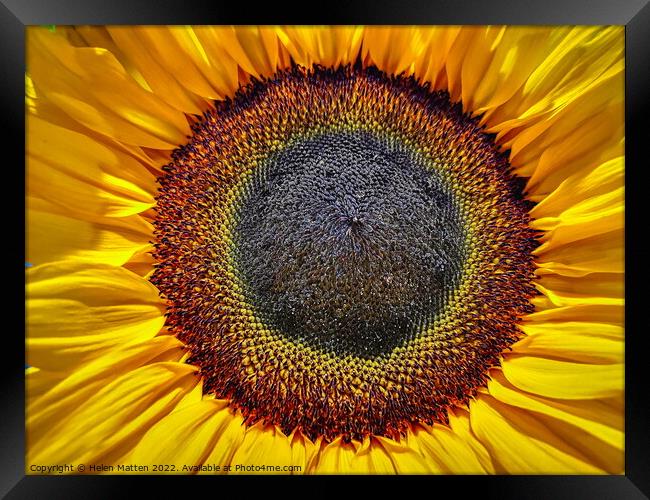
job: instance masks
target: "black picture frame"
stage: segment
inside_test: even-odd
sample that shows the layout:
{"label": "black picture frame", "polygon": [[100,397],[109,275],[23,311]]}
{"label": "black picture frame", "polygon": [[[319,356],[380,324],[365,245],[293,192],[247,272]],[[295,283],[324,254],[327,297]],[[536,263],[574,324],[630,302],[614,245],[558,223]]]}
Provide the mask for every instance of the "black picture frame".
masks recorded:
{"label": "black picture frame", "polygon": [[[317,5],[314,11],[283,6],[275,2],[246,5],[239,2],[172,0],[0,0],[0,93],[5,187],[12,205],[5,213],[4,227],[15,226],[15,237],[5,237],[5,243],[13,241],[4,278],[17,286],[3,300],[4,310],[16,319],[15,326],[4,326],[3,348],[5,373],[0,382],[2,404],[0,424],[1,445],[0,494],[10,498],[90,498],[119,497],[146,480],[146,487],[172,494],[171,480],[166,477],[153,481],[150,477],[100,476],[25,476],[24,339],[18,332],[24,321],[25,304],[19,291],[24,284],[25,237],[24,198],[25,186],[24,153],[25,123],[24,115],[25,27],[29,25],[70,24],[440,24],[594,25],[612,24],[625,26],[626,48],[626,170],[629,174],[626,184],[626,394],[625,476],[432,476],[407,478],[428,483],[419,485],[434,493],[445,482],[452,491],[506,499],[648,498],[650,494],[650,408],[647,385],[643,327],[644,287],[647,283],[647,262],[640,218],[647,213],[642,204],[645,183],[642,175],[648,163],[644,150],[648,139],[644,122],[650,117],[648,102],[650,81],[650,0],[538,0],[534,3],[517,0],[426,0],[406,2],[381,0],[373,2],[349,1],[342,5]],[[187,494],[188,478],[174,478],[183,484],[181,494]],[[372,483],[381,486],[386,478],[374,478]],[[299,481],[323,480],[312,477],[293,479]]]}

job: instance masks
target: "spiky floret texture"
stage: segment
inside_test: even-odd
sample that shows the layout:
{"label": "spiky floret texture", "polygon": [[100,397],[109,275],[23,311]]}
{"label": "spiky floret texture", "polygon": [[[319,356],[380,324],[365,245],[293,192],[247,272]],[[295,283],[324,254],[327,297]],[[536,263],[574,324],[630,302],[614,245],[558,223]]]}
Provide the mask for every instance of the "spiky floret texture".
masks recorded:
{"label": "spiky floret texture", "polygon": [[440,313],[458,282],[463,265],[465,236],[457,207],[437,176],[396,139],[378,139],[368,132],[358,131],[329,133],[296,142],[263,164],[247,188],[236,217],[233,257],[247,296],[260,314],[263,322],[293,340],[342,356],[377,357],[413,338]]}
{"label": "spiky floret texture", "polygon": [[446,422],[448,407],[465,404],[485,382],[488,368],[499,364],[500,354],[519,338],[518,319],[532,310],[535,234],[529,227],[528,207],[509,169],[508,161],[481,128],[442,92],[433,93],[411,78],[391,77],[373,68],[344,67],[337,70],[293,68],[264,81],[254,81],[229,100],[218,104],[195,125],[190,143],[176,151],[160,182],[156,227],[156,269],[151,279],[168,300],[168,326],[191,348],[190,362],[201,367],[206,392],[229,399],[250,423],[261,420],[279,425],[287,434],[298,428],[312,439],[356,439],[372,434],[397,438],[412,422]]}

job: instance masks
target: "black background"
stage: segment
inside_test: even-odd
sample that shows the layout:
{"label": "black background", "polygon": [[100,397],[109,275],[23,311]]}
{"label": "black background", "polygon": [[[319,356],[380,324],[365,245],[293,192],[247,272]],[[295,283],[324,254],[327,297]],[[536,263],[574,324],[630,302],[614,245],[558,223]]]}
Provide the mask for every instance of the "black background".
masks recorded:
{"label": "black background", "polygon": [[[643,149],[647,144],[648,96],[650,85],[650,6],[647,0],[548,0],[544,1],[506,0],[371,1],[321,2],[291,6],[277,3],[157,0],[0,0],[0,97],[2,201],[4,211],[0,220],[5,265],[0,283],[6,285],[2,307],[2,348],[4,373],[0,381],[0,437],[0,494],[10,498],[116,498],[143,493],[163,497],[197,495],[196,487],[206,487],[211,497],[229,494],[221,488],[234,488],[229,495],[252,496],[251,487],[268,481],[278,496],[287,494],[312,495],[315,481],[323,494],[357,493],[367,497],[375,493],[369,486],[384,488],[390,479],[403,495],[450,496],[509,499],[607,499],[648,498],[650,491],[650,409],[647,384],[648,354],[643,340],[648,334],[643,315],[644,288],[648,286],[648,252],[642,233],[648,213],[643,203],[644,175],[650,166]],[[452,476],[364,477],[363,490],[352,490],[352,476],[270,477],[175,477],[79,476],[41,477],[24,475],[24,321],[25,204],[24,137],[24,26],[35,24],[508,24],[531,25],[571,24],[617,24],[626,26],[626,180],[626,295],[626,476]]]}

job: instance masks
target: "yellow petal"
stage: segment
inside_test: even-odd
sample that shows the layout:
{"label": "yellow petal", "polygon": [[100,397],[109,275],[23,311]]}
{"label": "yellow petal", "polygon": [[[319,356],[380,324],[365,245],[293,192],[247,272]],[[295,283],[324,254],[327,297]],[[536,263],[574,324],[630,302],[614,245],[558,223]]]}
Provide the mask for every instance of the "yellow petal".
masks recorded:
{"label": "yellow petal", "polygon": [[[154,205],[153,196],[143,190],[133,189],[134,185],[127,180],[127,171],[123,178],[116,177],[98,172],[92,172],[92,160],[81,164],[85,166],[78,169],[79,175],[73,175],[63,172],[36,158],[29,156],[27,160],[28,175],[27,179],[29,194],[47,201],[68,213],[82,219],[105,217],[126,217],[137,214],[146,210]],[[67,160],[64,155],[59,155],[59,160],[75,167],[75,162]],[[85,177],[84,172],[95,178]],[[143,175],[150,176],[146,171]]]}
{"label": "yellow petal", "polygon": [[[592,164],[595,157],[590,149],[596,146],[607,151],[610,143],[617,143],[623,138],[622,115],[623,96],[621,91],[623,84],[624,60],[620,58],[597,78],[583,87],[572,99],[532,120],[515,120],[487,128],[491,132],[497,132],[497,141],[505,148],[511,148],[511,161],[518,171],[522,171],[522,175],[537,177],[529,183],[529,188],[537,184],[546,185],[545,177],[554,178],[562,169],[573,173],[586,164]],[[601,144],[592,143],[601,133],[603,128],[607,129],[613,134]],[[586,148],[583,144],[574,144],[574,149],[582,153],[574,156],[567,146],[580,139],[587,142]],[[536,166],[542,166],[547,169],[544,176],[536,173]],[[551,150],[560,157],[555,161],[546,151]],[[610,120],[609,128],[605,123]],[[583,155],[588,162],[582,161]]]}
{"label": "yellow petal", "polygon": [[162,335],[142,342],[128,342],[82,366],[77,367],[68,374],[60,372],[49,372],[49,376],[57,378],[57,382],[33,399],[33,403],[27,407],[27,421],[33,428],[30,438],[34,443],[72,407],[86,399],[117,376],[156,361],[180,361],[185,355],[182,343],[171,335]]}
{"label": "yellow petal", "polygon": [[30,433],[33,428],[28,424],[27,438],[28,444],[27,463],[77,463],[90,464],[103,462],[106,457],[126,454],[149,428],[170,412],[197,383],[194,367],[183,363],[169,362],[160,362],[147,365],[118,377],[88,397],[82,399],[78,394],[75,405],[68,405],[66,414],[60,414],[60,420],[47,430],[37,443],[32,443]]}
{"label": "yellow petal", "polygon": [[552,398],[565,399],[584,399],[614,397],[622,392],[624,385],[624,371],[623,364],[595,364],[577,363],[530,356],[509,355],[502,363],[503,372],[508,381],[519,389],[534,394]]}
{"label": "yellow petal", "polygon": [[558,102],[567,98],[565,94],[576,94],[580,92],[580,86],[591,79],[595,80],[599,76],[608,68],[620,60],[624,48],[623,31],[620,27],[576,27],[567,34],[565,39],[550,53],[545,61],[537,67],[526,83],[524,93],[527,97],[528,102],[538,102],[526,112],[531,114],[536,107],[541,108],[549,104],[538,101],[554,96]]}
{"label": "yellow petal", "polygon": [[124,264],[135,254],[149,247],[153,232],[151,225],[137,215],[119,218],[104,218],[97,221],[79,219],[59,207],[39,198],[29,197],[27,217],[27,261],[35,265],[64,260],[83,262],[108,264],[118,266]]}
{"label": "yellow petal", "polygon": [[587,90],[559,112],[542,120],[529,127],[518,129],[513,139],[506,144],[512,149],[510,161],[518,175],[530,177],[525,190],[535,196],[546,195],[554,190],[566,179],[572,175],[591,171],[598,165],[624,154],[623,69],[621,65],[613,75],[599,85]]}
{"label": "yellow petal", "polygon": [[368,56],[379,69],[387,73],[396,75],[406,71],[411,73],[415,67],[414,62],[419,54],[423,51],[424,46],[421,42],[422,33],[416,27],[381,27],[369,26],[364,29],[362,46],[364,57]]}
{"label": "yellow petal", "polygon": [[[566,213],[574,213],[577,202],[582,201],[588,201],[596,197],[607,195],[623,187],[624,183],[624,157],[618,157],[593,168],[590,172],[584,174],[580,173],[569,176],[558,187],[531,210],[531,215],[538,219],[546,217],[561,217]],[[622,193],[618,201],[621,205],[623,200]]]}
{"label": "yellow petal", "polygon": [[462,73],[463,63],[466,54],[474,42],[475,37],[479,37],[486,32],[484,27],[463,27],[453,41],[448,52],[445,63],[445,71],[447,83],[447,91],[449,92],[451,101],[456,102],[461,99],[462,85]]}
{"label": "yellow petal", "polygon": [[337,439],[329,443],[320,451],[317,463],[314,465],[313,472],[317,474],[340,474],[367,473],[370,472],[364,469],[360,471],[354,469],[354,464],[353,462],[356,451],[355,447],[349,443],[344,443],[341,438]]}
{"label": "yellow petal", "polygon": [[548,431],[532,413],[525,412],[515,407],[505,405],[482,393],[477,399],[471,402],[470,407],[471,426],[473,431],[488,450],[497,464],[497,472],[516,474],[596,474],[604,472],[580,456],[579,452]]}
{"label": "yellow petal", "polygon": [[28,30],[27,43],[27,70],[32,79],[37,91],[71,117],[93,130],[129,144],[162,149],[172,149],[186,142],[190,130],[184,114],[172,108],[159,98],[138,85],[109,51],[98,48],[74,47],[62,36],[39,27],[33,27]]}
{"label": "yellow petal", "polygon": [[[587,86],[566,106],[544,116],[532,123],[513,127],[507,134],[500,133],[511,137],[503,143],[511,149],[511,161],[519,170],[526,169],[526,176],[538,177],[529,186],[545,182],[544,178],[551,176],[558,167],[572,168],[568,161],[581,163],[581,156],[585,155],[590,156],[588,149],[595,146],[602,146],[611,141],[617,141],[622,138],[621,107],[624,97],[621,92],[624,68],[622,60],[612,66],[592,84]],[[577,140],[595,140],[600,134],[599,129],[608,129],[613,135],[601,144],[587,142],[587,148]],[[534,172],[539,164],[547,168],[544,176]],[[545,154],[548,149],[561,156],[557,161]],[[567,145],[572,145],[583,155],[572,155]],[[499,125],[488,129],[492,132],[499,131]]]}
{"label": "yellow petal", "polygon": [[[172,473],[185,474],[202,472],[200,468],[192,469],[190,466],[209,465],[213,468],[204,472],[222,473],[225,463],[215,463],[207,460],[213,449],[223,439],[232,440],[233,436],[225,438],[223,433],[232,433],[234,419],[241,428],[243,422],[241,417],[236,417],[228,408],[226,401],[220,400],[206,399],[176,410],[163,418],[150,429],[123,462],[149,466],[149,472],[167,474]],[[164,464],[172,467],[154,471],[154,465]],[[240,439],[233,444],[240,445]],[[243,427],[241,433],[243,439]]]}
{"label": "yellow petal", "polygon": [[[597,437],[592,434],[587,426],[579,426],[569,425],[558,419],[542,415],[539,420],[548,430],[560,439],[570,444],[587,461],[602,470],[610,474],[624,474],[624,433],[622,429],[611,435],[612,444],[607,443],[602,435]],[[619,415],[623,416],[623,405],[618,408]],[[579,408],[579,403],[575,406]]]}
{"label": "yellow petal", "polygon": [[212,32],[210,28],[183,26],[141,26],[133,29],[138,33],[139,40],[163,67],[168,74],[173,75],[182,86],[197,95],[207,99],[221,99],[232,95],[237,87],[237,71],[235,61],[229,56],[227,52],[210,40]]}
{"label": "yellow petal", "polygon": [[621,187],[605,194],[595,196],[583,201],[578,201],[570,208],[566,210],[556,217],[546,217],[532,221],[530,225],[533,229],[547,231],[541,241],[552,241],[554,245],[561,245],[588,237],[618,230],[624,227],[624,188]]}
{"label": "yellow petal", "polygon": [[549,328],[554,328],[554,322],[578,322],[578,325],[584,323],[601,323],[619,326],[622,335],[622,327],[624,319],[624,308],[619,305],[600,305],[580,304],[562,307],[550,308],[533,313],[526,316],[524,326],[529,327],[534,326],[538,328],[545,326],[547,323]]}
{"label": "yellow petal", "polygon": [[[600,78],[608,78],[607,72],[609,68],[623,60],[624,41],[622,28],[618,27],[586,27],[582,26],[569,29],[560,28],[561,38],[554,37],[553,43],[548,45],[549,50],[545,51],[543,60],[537,64],[519,91],[490,114],[490,132],[499,131],[500,136],[515,127],[519,127],[532,123],[544,116],[558,111],[573,101],[589,87],[597,84]],[[540,28],[533,28],[552,36],[557,28]]]}
{"label": "yellow petal", "polygon": [[105,49],[112,53],[132,78],[143,88],[148,91],[152,90],[148,83],[131,58],[126,56],[122,52],[109,33],[108,26],[100,26],[85,25],[81,26],[71,26],[65,33],[68,39],[74,46],[81,47],[97,47]]}
{"label": "yellow petal", "polygon": [[372,439],[368,438],[362,443],[357,442],[345,443],[339,438],[333,441],[321,449],[314,472],[320,474],[414,474],[439,472],[435,465],[425,461],[422,456],[409,446],[383,437],[373,437]]}
{"label": "yellow petal", "polygon": [[561,245],[555,245],[552,238],[532,252],[538,256],[537,264],[538,266],[537,275],[556,274],[569,277],[582,277],[588,274],[600,272],[607,273],[624,273],[624,231],[622,228],[617,230],[589,237]]}
{"label": "yellow petal", "polygon": [[126,342],[153,338],[164,324],[164,307],[154,286],[136,275],[122,268],[98,264],[67,262],[56,262],[27,269],[27,330],[27,360],[30,365],[49,370],[63,371],[108,352]]}
{"label": "yellow petal", "polygon": [[223,48],[236,63],[246,72],[256,77],[270,76],[275,72],[279,62],[278,38],[274,27],[266,26],[255,27],[249,26],[235,26],[231,27],[214,27],[206,28],[204,35],[211,38],[213,42]]}
{"label": "yellow petal", "polygon": [[358,55],[363,35],[363,28],[346,26],[326,27],[284,27],[277,29],[278,37],[289,52],[296,63],[308,67],[314,64],[318,64],[329,67],[337,67],[342,64],[349,64],[354,62]]}
{"label": "yellow petal", "polygon": [[[520,325],[521,329],[530,336],[543,337],[550,337],[558,340],[565,336],[569,338],[585,336],[620,341],[624,339],[624,329],[622,324],[600,323],[588,320],[599,319],[594,317],[586,317],[584,321],[580,321],[581,317],[573,317],[566,315],[567,319],[572,319],[575,321],[551,321],[551,319],[559,319],[562,317],[554,318],[550,315],[542,315],[538,316],[535,321],[530,319],[533,315],[526,318],[527,320]],[[587,310],[590,312],[591,308]]]}
{"label": "yellow petal", "polygon": [[80,132],[83,134],[94,134],[98,137],[105,137],[84,126],[83,124],[69,116],[51,102],[44,97],[41,92],[36,90],[32,77],[26,72],[25,77],[26,86],[25,90],[26,118],[26,127],[29,127],[30,120],[34,117],[37,117],[43,121],[72,131]]}
{"label": "yellow petal", "polygon": [[313,442],[296,430],[290,435],[292,456],[291,463],[298,464],[306,464],[300,471],[296,470],[293,474],[306,473],[311,473],[314,464],[317,459],[321,444],[320,438]]}
{"label": "yellow petal", "polygon": [[29,120],[27,136],[28,146],[27,168],[28,172],[27,180],[29,193],[47,200],[83,217],[96,216],[122,217],[143,212],[154,205],[153,194],[156,190],[155,180],[145,167],[130,156],[101,144],[85,135],[54,126],[34,117]]}
{"label": "yellow petal", "polygon": [[205,461],[206,464],[228,465],[232,465],[232,457],[243,441],[246,430],[246,426],[243,423],[243,419],[239,413],[229,419],[223,414],[223,421],[218,432],[216,441]]}
{"label": "yellow petal", "polygon": [[40,369],[36,367],[31,366],[25,370],[25,386],[26,406],[30,406],[34,404],[35,400],[42,396],[59,383],[65,378],[66,374],[58,372],[53,372]]}
{"label": "yellow petal", "polygon": [[[73,131],[89,138],[113,151],[118,151],[126,154],[144,166],[146,170],[156,176],[162,171],[161,167],[170,161],[169,151],[147,149],[146,153],[143,148],[132,144],[127,144],[89,128],[66,114],[36,90],[30,76],[26,73],[26,101],[27,127],[35,116],[42,121],[70,131]],[[130,173],[125,173],[126,177],[149,193],[153,193],[158,187],[151,184],[152,177],[148,178],[139,171],[132,178]],[[127,160],[130,164],[133,160]]]}
{"label": "yellow petal", "polygon": [[556,306],[563,306],[585,304],[624,305],[624,275],[617,273],[593,273],[583,277],[577,278],[549,275],[541,276],[536,283],[536,288],[541,292]]}
{"label": "yellow petal", "polygon": [[460,72],[461,84],[461,97],[464,109],[468,111],[478,108],[479,104],[475,102],[475,96],[477,88],[484,81],[489,66],[492,62],[495,53],[492,49],[495,44],[498,44],[506,29],[505,27],[488,27],[487,29],[483,28],[477,28],[473,30],[473,36],[469,46],[466,51],[462,60],[462,68]]}
{"label": "yellow petal", "polygon": [[445,69],[445,65],[449,52],[461,29],[460,27],[454,26],[438,26],[434,27],[419,27],[420,37],[422,45],[422,52],[415,58],[414,65],[415,65],[414,72],[421,82],[429,82],[432,89],[446,89],[447,81],[447,77]]}
{"label": "yellow petal", "polygon": [[[607,408],[597,400],[583,400],[569,401],[555,400],[522,393],[512,386],[498,371],[494,370],[491,379],[488,383],[488,392],[496,399],[506,404],[545,415],[559,421],[565,422],[583,430],[619,451],[623,450],[624,443],[623,420],[623,407],[619,408],[617,412]],[[580,448],[580,439],[573,439],[571,445]]]}
{"label": "yellow petal", "polygon": [[[549,29],[514,26],[503,27],[496,38],[491,39],[492,43],[489,48],[492,53],[486,62],[489,63],[482,73],[480,80],[474,84],[474,88],[471,94],[471,108],[476,113],[482,113],[488,111],[486,118],[490,116],[489,111],[510,100],[529,78],[534,70],[543,60],[554,45],[565,35],[569,28],[559,28]],[[468,59],[463,65],[472,64]]]}
{"label": "yellow petal", "polygon": [[423,424],[415,432],[415,436],[424,456],[440,466],[442,472],[448,474],[477,474],[494,473],[494,468],[487,452],[471,433],[469,429],[469,417],[465,414],[457,416],[450,410],[450,426],[440,425],[428,426]]}
{"label": "yellow petal", "polygon": [[137,69],[149,88],[158,96],[177,109],[186,113],[201,114],[207,106],[207,102],[196,94],[185,88],[177,79],[180,75],[166,67],[155,51],[149,47],[148,40],[139,27],[129,26],[107,26],[106,29],[112,41],[119,50]]}
{"label": "yellow petal", "polygon": [[[583,301],[579,300],[566,302],[562,300],[563,299],[543,291],[542,295],[535,296],[530,299],[531,304],[535,307],[536,313],[541,313],[549,311],[557,311],[568,310],[568,308],[583,307],[591,306],[597,309],[606,308],[602,311],[614,318],[619,316],[618,312],[624,304],[624,300],[618,300],[597,298],[597,300]],[[564,305],[559,306],[554,302],[564,302]],[[604,305],[599,303],[604,301]]]}
{"label": "yellow petal", "polygon": [[401,473],[402,474],[412,474],[424,471],[423,470],[421,458],[414,452],[410,450],[405,451],[401,446],[396,451],[394,441],[379,437],[372,439],[366,439],[364,445],[358,448],[352,461],[352,471],[357,472],[367,471],[368,473],[383,474]]}
{"label": "yellow petal", "polygon": [[623,81],[624,63],[622,57],[593,82],[583,87],[575,97],[561,106],[533,120],[515,120],[511,123],[488,128],[489,132],[497,132],[497,142],[505,149],[511,149],[510,161],[516,174],[525,177],[530,177],[526,189],[530,196],[544,196],[555,189],[561,182],[574,173],[587,172],[602,163],[623,154]]}
{"label": "yellow petal", "polygon": [[416,434],[418,441],[418,445],[426,459],[432,464],[437,466],[442,474],[478,474],[485,473],[480,464],[477,465],[476,457],[471,450],[463,449],[457,447],[451,444],[449,450],[445,445],[448,437],[439,429],[434,430],[428,427],[424,427],[424,430]]}
{"label": "yellow petal", "polygon": [[[595,335],[589,330],[589,323],[580,330],[575,331],[558,329],[549,333],[533,333],[529,330],[523,328],[529,335],[516,343],[512,345],[513,352],[518,354],[585,363],[601,364],[610,363],[623,363],[624,353],[622,339],[613,338]],[[604,332],[609,330],[605,327]]]}
{"label": "yellow petal", "polygon": [[[294,445],[299,446],[303,444],[294,441],[283,433],[275,426],[258,423],[247,428],[242,442],[234,451],[231,461],[232,469],[229,473],[238,474],[279,474],[302,473],[306,470],[307,465],[306,461],[294,462],[295,458],[299,458],[305,454],[295,454],[292,449]],[[293,470],[294,466],[300,469]]]}
{"label": "yellow petal", "polygon": [[450,47],[446,59],[445,69],[447,78],[447,85],[452,101],[462,100],[464,110],[470,112],[478,108],[481,105],[475,102],[475,93],[479,85],[484,78],[495,54],[495,49],[504,35],[506,28],[489,26],[491,27],[463,27]]}
{"label": "yellow petal", "polygon": [[[229,53],[220,37],[216,36],[214,28],[202,26],[194,26],[185,33],[185,37],[181,42],[185,49],[192,54],[195,62],[211,83],[213,87],[224,97],[231,97],[239,87],[237,63]],[[187,48],[191,45],[192,49]]]}
{"label": "yellow petal", "polygon": [[153,244],[148,246],[135,253],[127,262],[123,264],[124,268],[148,280],[154,269],[155,260],[152,255],[154,248]]}
{"label": "yellow petal", "polygon": [[[427,474],[438,473],[440,470],[436,464],[429,461],[421,455],[417,449],[410,445],[410,441],[404,440],[397,441],[381,436],[376,436],[371,444],[369,451],[374,455],[370,457],[375,464],[381,463],[380,458],[383,460],[382,453],[389,458],[396,473],[401,474]],[[374,446],[375,441],[381,446]],[[379,472],[377,465],[373,467]]]}

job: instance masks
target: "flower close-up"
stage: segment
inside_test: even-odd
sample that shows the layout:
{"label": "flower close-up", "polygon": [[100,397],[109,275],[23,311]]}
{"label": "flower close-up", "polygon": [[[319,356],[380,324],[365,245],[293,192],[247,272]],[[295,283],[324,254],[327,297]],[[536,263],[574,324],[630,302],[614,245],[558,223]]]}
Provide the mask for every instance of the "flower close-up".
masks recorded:
{"label": "flower close-up", "polygon": [[55,464],[71,464],[76,473],[555,474],[624,474],[624,29],[617,26],[338,26],[334,27],[168,26],[33,26],[26,31],[26,365],[26,472],[33,474]]}

